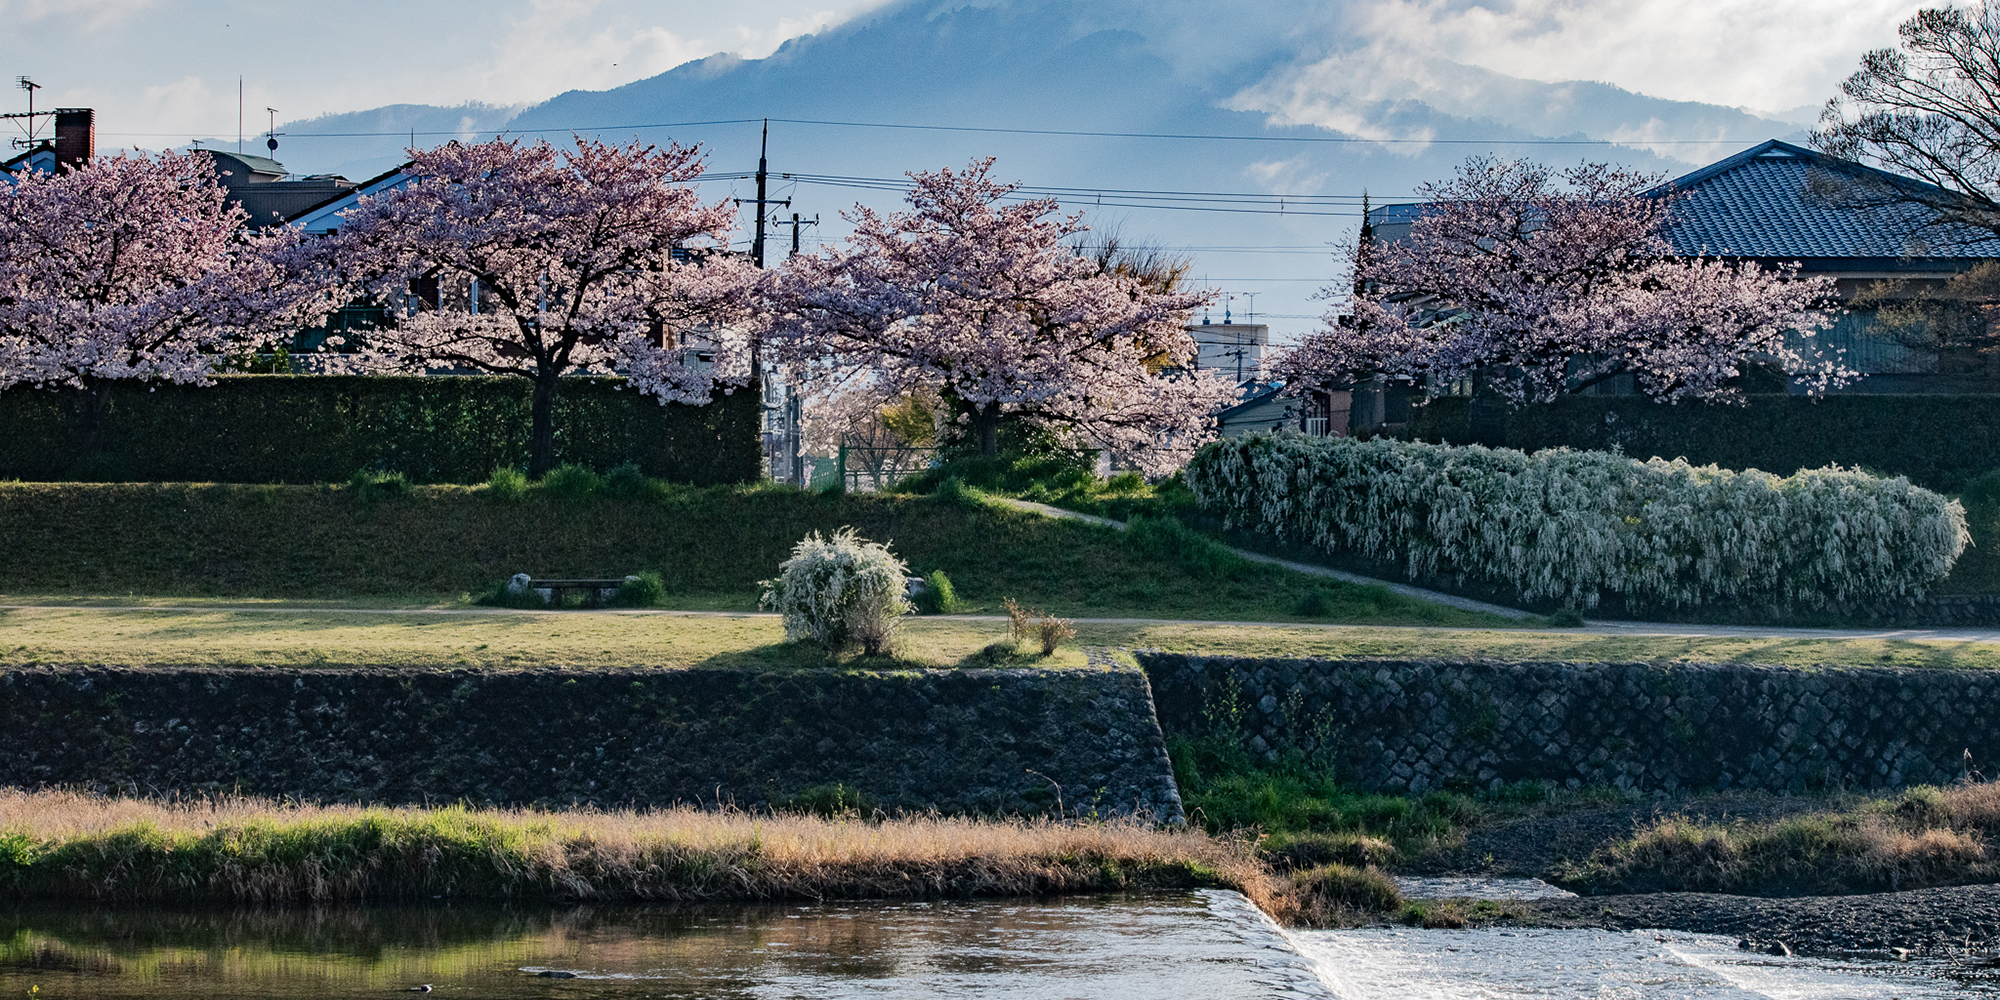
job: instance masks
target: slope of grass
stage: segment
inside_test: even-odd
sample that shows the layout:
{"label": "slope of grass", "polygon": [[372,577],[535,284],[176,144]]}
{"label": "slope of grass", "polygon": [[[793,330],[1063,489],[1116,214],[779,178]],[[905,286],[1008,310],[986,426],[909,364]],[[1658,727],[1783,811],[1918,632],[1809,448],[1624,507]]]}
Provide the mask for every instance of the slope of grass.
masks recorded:
{"label": "slope of grass", "polygon": [[758,587],[803,535],[853,524],[865,537],[889,541],[916,573],[945,570],[972,611],[998,612],[1004,598],[1063,615],[1475,625],[1502,622],[1372,588],[1327,582],[1235,558],[1170,520],[1125,533],[961,500],[899,495],[823,495],[776,487],[648,488],[629,498],[596,494],[566,500],[545,489],[509,494],[486,487],[418,487],[389,491],[357,487],[154,484],[0,484],[0,585],[16,593],[280,598],[398,597],[424,603],[490,592],[513,573],[608,578],[648,570],[660,573],[673,607],[751,609]]}

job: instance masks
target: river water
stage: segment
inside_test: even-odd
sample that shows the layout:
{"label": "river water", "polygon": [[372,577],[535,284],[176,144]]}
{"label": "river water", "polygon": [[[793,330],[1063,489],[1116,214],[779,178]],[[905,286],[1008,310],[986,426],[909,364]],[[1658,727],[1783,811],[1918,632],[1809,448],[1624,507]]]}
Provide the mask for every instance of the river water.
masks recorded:
{"label": "river water", "polygon": [[381,997],[429,984],[433,995],[500,998],[820,998],[983,997],[1131,1000],[1135,998],[1339,998],[1343,1000],[1622,1000],[1798,1000],[2000,998],[2000,970],[1967,968],[1942,960],[1893,961],[1777,958],[1738,951],[1729,938],[1652,932],[1368,929],[1285,933],[1234,892],[1197,892],[1050,900],[533,910],[475,908],[170,911],[55,909],[0,911],[0,997],[87,998]]}

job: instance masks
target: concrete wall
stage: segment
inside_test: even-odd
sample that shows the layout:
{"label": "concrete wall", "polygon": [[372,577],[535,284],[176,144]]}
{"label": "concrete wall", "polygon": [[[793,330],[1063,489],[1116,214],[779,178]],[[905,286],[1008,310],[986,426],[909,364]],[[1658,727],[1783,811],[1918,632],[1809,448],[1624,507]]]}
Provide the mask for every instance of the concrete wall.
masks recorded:
{"label": "concrete wall", "polygon": [[808,788],[844,782],[884,808],[954,812],[1048,812],[1060,797],[1068,812],[1145,813],[1176,821],[1182,812],[1144,676],[1134,669],[913,671],[559,670],[398,673],[357,669],[122,669],[51,667],[0,671],[0,786],[68,785],[151,793],[226,791],[324,801],[629,806],[730,802],[746,807],[780,802]]}
{"label": "concrete wall", "polygon": [[1820,787],[1883,788],[1958,780],[1971,767],[2000,772],[2000,677],[1986,671],[1882,668],[1785,668],[1719,664],[1564,663],[1230,659],[1143,652],[1137,655],[1153,683],[1161,725],[1169,735],[1221,734],[1272,760],[1287,752],[1313,754],[1361,789],[1414,794],[1437,788],[1492,788],[1528,780],[1570,787],[1606,784],[1650,794],[1716,789],[1799,791]]}

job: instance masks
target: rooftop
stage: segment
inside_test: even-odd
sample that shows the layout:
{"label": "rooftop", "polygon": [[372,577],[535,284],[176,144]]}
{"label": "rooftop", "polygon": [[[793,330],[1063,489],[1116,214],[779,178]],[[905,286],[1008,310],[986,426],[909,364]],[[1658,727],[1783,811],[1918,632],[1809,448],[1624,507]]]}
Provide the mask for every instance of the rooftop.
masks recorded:
{"label": "rooftop", "polygon": [[[1948,260],[2000,257],[2000,239],[1982,229],[1934,226],[1935,211],[1914,203],[1879,204],[1880,194],[1895,189],[1935,199],[1950,199],[1950,193],[1922,182],[1773,139],[1655,187],[1654,193],[1683,192],[1666,235],[1676,251],[1684,255],[1789,260],[1865,259],[1877,261]],[[1368,216],[1380,239],[1399,240],[1425,208],[1421,202],[1380,206]],[[1843,189],[1863,196],[1841,197]]]}

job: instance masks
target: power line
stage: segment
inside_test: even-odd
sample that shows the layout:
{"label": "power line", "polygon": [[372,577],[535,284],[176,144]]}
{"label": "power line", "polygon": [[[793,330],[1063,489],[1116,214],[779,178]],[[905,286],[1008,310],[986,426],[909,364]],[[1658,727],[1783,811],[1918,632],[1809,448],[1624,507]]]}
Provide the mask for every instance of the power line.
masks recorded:
{"label": "power line", "polygon": [[[825,127],[1098,138],[1132,138],[1165,140],[1366,144],[1574,146],[1632,146],[1746,144],[1760,142],[1769,136],[1750,139],[1721,138],[1620,140],[1604,139],[1442,138],[1389,137],[1375,138],[1339,135],[1237,135],[1210,133],[1133,132],[1074,129],[1037,129],[879,122],[771,118],[770,122]],[[767,119],[750,118],[673,122],[635,123],[584,127],[576,126],[466,130],[403,130],[379,132],[347,132],[293,133],[292,138],[354,138],[424,136],[460,136],[512,134],[587,133],[652,129],[757,124]],[[110,136],[162,137],[193,136],[193,132],[147,132],[107,131],[99,134]]]}
{"label": "power line", "polygon": [[[837,127],[1057,136],[1193,140],[1216,141],[1423,144],[1494,144],[1517,145],[1619,145],[1615,140],[1583,139],[1467,139],[1369,138],[1346,136],[1256,136],[1189,133],[1128,132],[1080,130],[1035,129],[788,119],[773,118],[773,122]],[[1645,140],[1643,145],[1680,144],[1757,143],[1767,137],[1756,139],[1683,139]]]}

